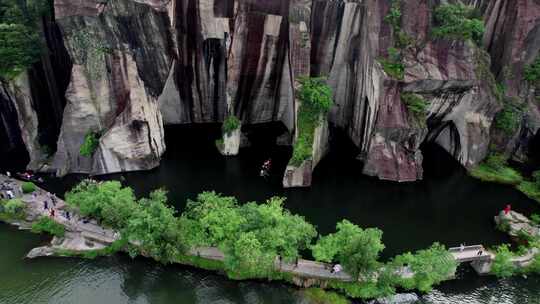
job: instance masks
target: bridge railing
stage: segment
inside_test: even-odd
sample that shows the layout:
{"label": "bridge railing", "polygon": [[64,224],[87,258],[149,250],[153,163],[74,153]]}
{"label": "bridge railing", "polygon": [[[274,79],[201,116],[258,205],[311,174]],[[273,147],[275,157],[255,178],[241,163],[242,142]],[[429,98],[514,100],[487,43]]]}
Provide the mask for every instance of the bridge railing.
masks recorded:
{"label": "bridge railing", "polygon": [[463,251],[461,247],[452,247],[448,249],[448,251],[453,252],[457,252],[474,250],[478,251],[479,250],[485,250],[484,246],[482,245],[473,245],[471,246],[464,246],[463,249]]}

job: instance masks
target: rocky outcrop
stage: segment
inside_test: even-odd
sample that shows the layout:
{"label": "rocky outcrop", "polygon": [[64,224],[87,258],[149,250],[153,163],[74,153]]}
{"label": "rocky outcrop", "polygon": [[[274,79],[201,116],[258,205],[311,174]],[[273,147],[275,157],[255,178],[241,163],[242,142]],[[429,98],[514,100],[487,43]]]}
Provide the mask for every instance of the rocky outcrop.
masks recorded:
{"label": "rocky outcrop", "polygon": [[525,66],[532,63],[540,54],[540,2],[531,0],[499,0],[495,1],[483,1],[482,5],[486,27],[486,32],[484,36],[484,44],[493,59],[491,68],[498,82],[504,86],[508,103],[520,108],[519,122],[520,127],[515,129],[512,134],[506,134],[494,129],[493,142],[499,151],[503,151],[517,161],[526,163],[531,152],[529,146],[531,141],[537,133],[540,127],[540,116],[538,100],[540,93],[540,87],[536,84],[529,83],[523,79],[523,73]]}
{"label": "rocky outcrop", "polygon": [[328,121],[321,116],[319,125],[315,128],[313,137],[312,154],[311,158],[303,161],[300,165],[289,163],[286,168],[282,184],[284,188],[301,187],[307,187],[311,186],[312,180],[312,173],[317,165],[327,153],[329,148],[329,132]]}
{"label": "rocky outcrop", "polygon": [[[329,123],[348,135],[360,151],[358,158],[365,163],[363,173],[394,181],[414,181],[422,178],[422,142],[437,142],[467,168],[477,165],[488,152],[491,143],[520,160],[526,161],[529,142],[540,126],[540,112],[536,100],[538,89],[522,80],[523,68],[534,60],[540,48],[539,3],[535,0],[466,0],[467,4],[476,6],[487,24],[483,42],[488,54],[472,42],[432,38],[433,10],[444,1],[418,0],[400,2],[401,19],[399,29],[410,39],[400,52],[405,70],[403,79],[396,79],[384,71],[381,59],[388,57],[390,48],[396,46],[397,34],[385,18],[391,7],[391,0],[279,0],[273,1],[251,0],[102,0],[78,1],[58,0],[54,3],[56,24],[47,26],[43,33],[53,33],[57,25],[61,39],[47,39],[59,54],[65,46],[70,63],[62,65],[60,60],[43,61],[43,72],[57,69],[70,71],[58,73],[59,84],[53,86],[54,76],[48,85],[59,88],[48,94],[50,100],[66,98],[53,106],[46,116],[34,101],[39,128],[27,131],[33,134],[55,133],[47,140],[57,143],[52,167],[60,174],[79,172],[95,174],[148,169],[157,166],[165,149],[163,125],[222,122],[229,114],[238,117],[245,126],[280,121],[288,131],[282,138],[288,143],[295,133],[298,102],[295,95],[299,77],[322,75],[333,90],[335,104],[327,118]],[[510,101],[525,107],[521,126],[511,137],[492,127],[496,115]],[[307,185],[318,159],[309,165],[293,168],[286,175],[301,176],[286,184]],[[422,118],[412,112],[402,94],[414,94],[426,102],[428,110]],[[99,145],[91,157],[81,156],[80,147],[88,133],[100,134]],[[506,86],[506,99],[496,92],[497,81]],[[25,138],[27,149],[32,155],[35,150]],[[38,77],[34,74],[29,81],[32,88]],[[32,89],[32,98],[36,102],[36,89]],[[58,117],[46,122],[47,116]],[[43,132],[45,124],[51,131]]]}
{"label": "rocky outcrop", "polygon": [[5,142],[8,147],[18,145],[17,141],[21,139],[28,153],[30,160],[28,166],[30,168],[36,168],[43,159],[44,155],[38,141],[38,119],[33,104],[29,81],[27,72],[23,72],[14,80],[8,83],[2,83],[0,90],[0,95],[3,109],[1,112],[6,115],[2,120],[9,139]]}
{"label": "rocky outcrop", "polygon": [[[172,45],[169,40],[169,20],[167,14],[153,10],[150,6],[127,0],[104,3],[97,11],[84,11],[85,16],[68,14],[72,11],[61,6],[56,5],[57,20],[63,33],[65,44],[73,61],[71,80],[66,92],[67,105],[64,111],[62,128],[53,165],[57,169],[59,174],[74,172],[97,174],[135,170],[150,169],[159,165],[159,159],[165,149],[162,119],[157,100],[166,81],[171,63],[170,53]],[[101,134],[99,146],[91,158],[80,155],[80,147],[89,131]]]}
{"label": "rocky outcrop", "polygon": [[221,154],[225,156],[231,156],[238,155],[241,144],[242,134],[240,128],[234,130],[229,133],[224,133],[222,136],[222,140],[216,142],[217,147]]}

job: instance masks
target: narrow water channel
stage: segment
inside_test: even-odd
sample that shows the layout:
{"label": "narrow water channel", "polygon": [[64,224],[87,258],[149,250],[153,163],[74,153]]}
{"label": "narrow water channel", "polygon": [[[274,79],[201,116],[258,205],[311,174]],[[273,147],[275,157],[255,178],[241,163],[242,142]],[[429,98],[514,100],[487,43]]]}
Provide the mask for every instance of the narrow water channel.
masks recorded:
{"label": "narrow water channel", "polygon": [[[402,184],[382,181],[361,175],[362,164],[355,159],[354,147],[337,133],[333,140],[333,150],[315,170],[313,186],[309,189],[282,190],[281,177],[291,150],[285,147],[276,147],[265,141],[254,142],[253,147],[242,149],[239,157],[227,158],[220,156],[214,147],[214,141],[219,135],[219,126],[199,126],[167,128],[167,151],[159,168],[151,171],[107,176],[106,179],[121,179],[125,184],[133,187],[138,195],[143,195],[156,188],[163,187],[168,188],[170,200],[180,212],[188,198],[194,198],[200,191],[211,190],[238,197],[240,201],[260,201],[275,195],[287,197],[286,207],[316,225],[321,233],[332,232],[337,222],[345,218],[363,227],[379,227],[384,231],[383,240],[386,246],[383,259],[402,252],[424,248],[437,241],[451,247],[461,243],[492,245],[510,241],[494,229],[493,216],[508,202],[518,211],[527,214],[540,211],[538,205],[510,187],[485,183],[470,178],[462,168],[438,147],[429,145],[424,148],[425,180],[420,182]],[[234,282],[213,274],[181,266],[162,266],[146,259],[131,259],[122,255],[90,261],[75,259],[40,259],[33,261],[21,260],[25,253],[45,240],[41,237],[0,225],[0,303],[187,303],[308,303],[297,289],[277,283],[247,282]],[[422,303],[540,303],[540,277],[499,280],[489,277],[478,278],[468,267],[461,267],[457,276],[463,279],[445,283],[423,298]],[[48,190],[62,194],[84,177],[72,175],[62,179],[49,179],[44,186]],[[266,180],[257,176],[260,163],[270,157],[274,160],[273,175]],[[253,138],[261,138],[262,129],[252,129]]]}

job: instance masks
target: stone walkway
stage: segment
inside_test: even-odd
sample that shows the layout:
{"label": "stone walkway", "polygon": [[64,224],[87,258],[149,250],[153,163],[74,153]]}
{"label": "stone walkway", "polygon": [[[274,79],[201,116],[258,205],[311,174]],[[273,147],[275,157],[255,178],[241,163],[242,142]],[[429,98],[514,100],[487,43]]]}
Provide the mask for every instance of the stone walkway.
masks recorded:
{"label": "stone walkway", "polygon": [[[70,210],[64,201],[38,187],[33,193],[23,194],[21,188],[23,182],[13,178],[9,178],[4,175],[0,175],[0,184],[4,183],[13,189],[16,198],[20,198],[26,205],[26,221],[31,223],[36,221],[43,216],[48,217],[65,227],[66,233],[64,238],[60,239],[54,238],[51,246],[37,248],[30,256],[49,255],[54,254],[54,249],[62,249],[78,251],[83,251],[101,249],[109,245],[119,238],[119,234],[110,229],[105,229],[97,224],[95,219],[85,223],[80,215]],[[70,219],[68,220],[64,211],[69,211],[70,215]],[[55,210],[55,215],[51,216],[51,209]],[[46,210],[44,202],[48,202]],[[55,204],[52,203],[54,198]]]}

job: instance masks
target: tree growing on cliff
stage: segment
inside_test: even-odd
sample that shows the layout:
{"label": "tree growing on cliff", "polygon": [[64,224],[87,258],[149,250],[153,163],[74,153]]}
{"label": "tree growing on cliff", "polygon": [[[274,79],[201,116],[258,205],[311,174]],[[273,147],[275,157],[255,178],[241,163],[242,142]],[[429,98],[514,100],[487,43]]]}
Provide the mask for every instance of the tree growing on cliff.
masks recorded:
{"label": "tree growing on cliff", "polygon": [[437,25],[433,30],[433,36],[441,38],[446,38],[462,40],[472,40],[479,44],[481,43],[485,29],[484,26],[483,21],[475,16],[473,7],[459,3],[455,4],[442,4],[435,9],[434,18]]}
{"label": "tree growing on cliff", "polygon": [[346,220],[343,220],[336,225],[336,233],[321,237],[317,243],[312,248],[312,253],[316,260],[327,262],[339,261],[351,275],[358,277],[360,276],[367,277],[371,276],[378,268],[380,264],[378,261],[379,254],[386,247],[381,243],[382,235],[382,231],[375,228],[362,229]]}
{"label": "tree growing on cliff", "polygon": [[291,163],[296,166],[301,165],[303,161],[312,158],[313,152],[313,148],[314,134],[315,130],[320,123],[321,115],[326,115],[330,109],[333,103],[332,96],[333,94],[331,89],[322,78],[300,78],[301,87],[298,92],[298,96],[302,103],[298,111],[298,121],[297,125],[298,131],[298,137],[293,147],[293,154],[291,159]]}
{"label": "tree growing on cliff", "polygon": [[84,141],[80,147],[80,155],[87,157],[91,157],[99,146],[99,142],[100,134],[99,132],[90,132],[85,135]]}

